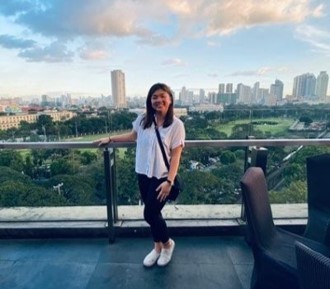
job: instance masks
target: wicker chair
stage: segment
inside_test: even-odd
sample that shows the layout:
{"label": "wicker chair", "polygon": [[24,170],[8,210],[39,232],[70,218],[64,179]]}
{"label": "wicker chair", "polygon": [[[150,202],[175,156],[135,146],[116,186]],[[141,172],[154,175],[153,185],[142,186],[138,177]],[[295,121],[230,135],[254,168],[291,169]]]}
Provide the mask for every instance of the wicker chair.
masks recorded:
{"label": "wicker chair", "polygon": [[306,162],[307,170],[308,203],[308,220],[306,229],[304,235],[308,238],[312,239],[330,246],[330,154],[323,154],[307,158]]}
{"label": "wicker chair", "polygon": [[296,253],[298,272],[298,276],[301,289],[330,289],[330,259],[321,253],[316,251],[309,247],[299,242],[295,242],[296,249]]}
{"label": "wicker chair", "polygon": [[247,226],[248,242],[252,249],[254,257],[254,265],[250,289],[270,289],[274,288],[283,289],[298,289],[299,285],[295,251],[295,241],[299,241],[306,244],[311,244],[317,246],[317,243],[302,236],[291,233],[274,225],[271,208],[269,200],[266,179],[261,168],[257,167],[249,167],[240,181],[247,220]]}

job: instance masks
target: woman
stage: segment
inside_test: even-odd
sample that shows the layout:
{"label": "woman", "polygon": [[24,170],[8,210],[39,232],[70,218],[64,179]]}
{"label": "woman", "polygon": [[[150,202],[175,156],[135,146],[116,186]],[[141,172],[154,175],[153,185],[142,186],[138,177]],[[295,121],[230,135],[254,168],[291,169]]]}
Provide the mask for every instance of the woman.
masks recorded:
{"label": "woman", "polygon": [[[150,89],[147,96],[146,105],[146,113],[137,117],[133,124],[132,132],[100,139],[96,141],[100,146],[113,142],[122,142],[137,141],[135,170],[137,174],[139,187],[142,199],[144,203],[144,217],[146,221],[150,226],[154,243],[154,247],[148,255],[144,258],[143,262],[144,266],[148,267],[153,266],[156,262],[160,266],[165,266],[170,262],[175,245],[174,240],[169,237],[167,225],[162,216],[161,211],[165,204],[169,194],[179,167],[180,160],[185,138],[185,130],[182,121],[174,115],[173,103],[174,99],[172,91],[166,84],[160,83],[156,83]],[[158,128],[170,166],[169,171],[166,167],[156,135],[155,126]]]}

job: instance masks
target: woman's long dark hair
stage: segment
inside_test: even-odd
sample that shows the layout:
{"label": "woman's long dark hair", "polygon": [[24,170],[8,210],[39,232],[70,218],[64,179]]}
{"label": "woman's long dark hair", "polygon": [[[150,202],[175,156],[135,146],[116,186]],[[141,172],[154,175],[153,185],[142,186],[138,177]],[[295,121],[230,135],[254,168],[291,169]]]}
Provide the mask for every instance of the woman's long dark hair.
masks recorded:
{"label": "woman's long dark hair", "polygon": [[143,128],[145,129],[151,127],[152,124],[154,120],[154,117],[155,111],[152,106],[151,101],[152,96],[154,92],[160,89],[168,93],[171,99],[171,103],[168,109],[163,125],[163,127],[167,127],[172,124],[173,120],[174,112],[174,107],[173,109],[174,104],[174,100],[173,93],[169,86],[163,83],[156,83],[150,88],[147,96],[146,105],[146,114],[143,120]]}

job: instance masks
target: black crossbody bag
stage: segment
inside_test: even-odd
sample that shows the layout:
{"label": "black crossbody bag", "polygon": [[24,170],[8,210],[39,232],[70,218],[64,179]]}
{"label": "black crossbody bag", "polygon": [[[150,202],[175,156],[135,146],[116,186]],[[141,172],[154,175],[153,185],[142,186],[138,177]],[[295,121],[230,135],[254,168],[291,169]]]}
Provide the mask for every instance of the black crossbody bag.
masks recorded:
{"label": "black crossbody bag", "polygon": [[[174,201],[176,200],[179,194],[183,189],[182,181],[181,180],[179,175],[177,174],[174,180],[174,182],[169,195],[167,198],[168,199]],[[165,151],[157,126],[155,121],[154,119],[155,129],[159,145],[160,146],[164,161],[166,166],[169,172],[169,170],[170,166]]]}

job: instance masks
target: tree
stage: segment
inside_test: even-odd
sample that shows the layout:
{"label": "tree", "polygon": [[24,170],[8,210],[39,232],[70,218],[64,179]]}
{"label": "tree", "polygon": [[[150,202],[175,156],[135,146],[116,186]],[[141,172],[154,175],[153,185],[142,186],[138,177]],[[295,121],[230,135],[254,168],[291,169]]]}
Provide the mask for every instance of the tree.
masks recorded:
{"label": "tree", "polygon": [[295,182],[291,182],[289,186],[279,191],[270,191],[269,195],[271,203],[305,203],[307,199],[307,193],[306,182],[304,181],[293,181]]}
{"label": "tree", "polygon": [[212,140],[221,139],[227,139],[227,135],[225,133],[221,132],[214,128],[208,128],[207,127],[206,132],[209,137],[209,139],[214,139]]}
{"label": "tree", "polygon": [[227,150],[223,152],[220,157],[220,160],[222,164],[227,165],[231,163],[234,163],[236,161],[236,157],[234,153],[228,150]]}
{"label": "tree", "polygon": [[[74,205],[91,205],[93,201],[93,196],[95,189],[93,186],[93,182],[87,176],[83,175],[57,175],[59,176],[52,177],[47,184],[47,187],[54,190],[58,195],[66,199],[67,204],[71,206]],[[58,186],[59,184],[63,184],[59,189],[54,187]]]}
{"label": "tree", "polygon": [[220,178],[212,173],[203,171],[193,170],[195,171],[185,172],[181,174],[184,184],[184,189],[179,197],[178,202],[185,204],[218,204],[235,203],[239,197],[236,192],[234,183],[230,180]]}
{"label": "tree", "polygon": [[84,176],[85,179],[89,179],[90,186],[91,185],[94,189],[95,193],[93,196],[93,203],[96,204],[105,204],[106,202],[105,181],[104,171],[103,160],[104,159],[100,158],[98,160],[87,166],[82,167],[80,171],[80,175]]}
{"label": "tree", "polygon": [[33,183],[31,179],[27,176],[23,174],[20,172],[14,170],[9,167],[4,166],[0,166],[0,184],[8,180],[14,180],[18,182],[26,183],[27,184],[31,184]]}
{"label": "tree", "polygon": [[42,134],[46,136],[46,137],[49,135],[55,135],[56,131],[55,132],[55,127],[51,116],[45,114],[41,114],[38,118],[36,123],[37,131],[38,129],[38,134]]}
{"label": "tree", "polygon": [[19,135],[23,137],[24,141],[25,141],[27,137],[31,134],[31,126],[32,128],[31,124],[26,121],[22,121],[20,122],[19,131]]}
{"label": "tree", "polygon": [[32,162],[31,157],[30,155],[27,155],[25,159],[24,169],[24,173],[29,176],[32,177],[33,177],[33,166]]}
{"label": "tree", "polygon": [[299,121],[304,123],[306,127],[307,125],[307,127],[313,122],[312,118],[306,115],[304,115],[300,117]]}
{"label": "tree", "polygon": [[50,191],[34,184],[29,177],[21,173],[19,173],[7,167],[0,167],[0,207],[27,206],[36,206],[65,205],[66,203],[65,199],[54,194]]}
{"label": "tree", "polygon": [[138,188],[135,170],[134,166],[135,162],[135,149],[131,148],[128,148],[125,153],[124,157],[116,160],[116,166],[117,170],[116,174],[117,178],[118,198],[118,204],[137,204],[140,199],[139,189]]}
{"label": "tree", "polygon": [[85,151],[83,152],[82,152],[80,156],[80,160],[83,165],[88,165],[90,164],[97,159],[97,154],[94,153],[89,151]]}
{"label": "tree", "polygon": [[74,158],[74,153],[72,152],[71,151],[71,155],[66,157],[58,158],[53,161],[50,166],[50,171],[52,176],[65,174],[70,175],[77,173],[78,173],[80,164],[79,160],[75,159]]}
{"label": "tree", "polygon": [[0,151],[0,166],[5,166],[10,167],[16,170],[17,171],[22,171],[24,167],[24,164],[23,159],[21,155],[18,151],[10,150],[4,150]]}

